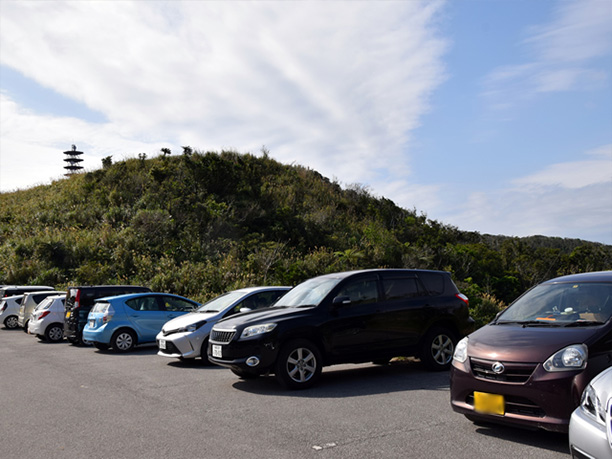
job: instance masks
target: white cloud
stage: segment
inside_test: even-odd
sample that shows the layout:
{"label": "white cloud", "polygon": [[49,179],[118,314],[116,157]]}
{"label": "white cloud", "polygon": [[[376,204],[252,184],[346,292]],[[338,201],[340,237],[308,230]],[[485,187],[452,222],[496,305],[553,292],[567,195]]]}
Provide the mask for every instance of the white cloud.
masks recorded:
{"label": "white cloud", "polygon": [[465,229],[477,230],[485,233],[524,236],[537,234],[579,238],[612,244],[612,145],[607,145],[585,153],[590,159],[582,159],[572,162],[553,164],[534,174],[519,178],[492,192],[475,192],[470,195],[466,204],[450,217],[453,224]]}
{"label": "white cloud", "polygon": [[[384,175],[405,176],[410,171],[403,157],[413,131],[428,108],[428,97],[445,78],[441,60],[447,45],[436,32],[435,22],[443,1],[393,2],[172,2],[22,2],[4,3],[0,27],[1,61],[42,85],[75,100],[106,116],[108,126],[73,126],[62,134],[86,139],[94,156],[106,155],[113,148],[131,148],[129,138],[150,148],[157,141],[157,150],[166,143],[213,150],[228,148],[257,153],[264,144],[276,160],[305,164],[328,176],[341,176],[345,182],[371,182]],[[109,138],[88,138],[94,132],[104,132]],[[16,135],[3,131],[14,140]]]}

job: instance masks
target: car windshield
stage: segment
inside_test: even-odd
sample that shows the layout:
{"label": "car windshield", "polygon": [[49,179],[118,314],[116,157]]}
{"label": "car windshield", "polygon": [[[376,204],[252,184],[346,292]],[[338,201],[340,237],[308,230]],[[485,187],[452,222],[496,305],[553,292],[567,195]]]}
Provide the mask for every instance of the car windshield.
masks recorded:
{"label": "car windshield", "polygon": [[610,320],[612,313],[612,283],[559,283],[557,284],[543,284],[537,286],[519,298],[500,315],[494,323],[499,324],[517,323],[526,326],[589,326],[602,324]]}
{"label": "car windshield", "polygon": [[306,281],[298,285],[278,300],[274,307],[296,307],[317,306],[325,297],[342,279],[333,277],[318,277]]}
{"label": "car windshield", "polygon": [[208,313],[219,312],[224,310],[233,304],[246,294],[243,292],[233,291],[221,295],[209,301],[198,308],[196,312],[204,313]]}

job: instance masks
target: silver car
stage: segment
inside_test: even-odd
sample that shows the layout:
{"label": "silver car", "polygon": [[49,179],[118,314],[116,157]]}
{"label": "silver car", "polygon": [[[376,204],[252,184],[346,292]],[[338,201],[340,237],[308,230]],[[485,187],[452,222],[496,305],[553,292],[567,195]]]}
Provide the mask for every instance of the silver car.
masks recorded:
{"label": "silver car", "polygon": [[32,313],[28,325],[28,333],[36,335],[39,339],[43,339],[50,342],[58,342],[63,340],[64,320],[65,311],[64,306],[66,294],[50,296],[42,300],[36,307]]}
{"label": "silver car", "polygon": [[570,450],[573,458],[612,459],[612,366],[594,378],[586,388],[583,393],[580,406],[572,413],[569,426],[569,440]]}
{"label": "silver car", "polygon": [[178,317],[167,322],[162,328],[161,332],[157,335],[156,340],[159,350],[158,355],[166,357],[188,359],[200,357],[207,362],[207,350],[209,333],[215,323],[224,318],[240,312],[244,312],[271,306],[291,288],[289,287],[251,287],[228,292],[211,300],[200,307],[194,312]]}

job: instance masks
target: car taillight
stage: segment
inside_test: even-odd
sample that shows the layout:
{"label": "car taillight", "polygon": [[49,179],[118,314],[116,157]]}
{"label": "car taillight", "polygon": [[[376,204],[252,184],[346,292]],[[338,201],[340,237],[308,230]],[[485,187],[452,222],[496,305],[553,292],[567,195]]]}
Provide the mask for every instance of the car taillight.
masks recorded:
{"label": "car taillight", "polygon": [[469,306],[469,300],[467,296],[461,293],[457,293],[459,294],[454,295],[461,300],[468,306]]}
{"label": "car taillight", "polygon": [[80,307],[80,297],[81,291],[82,290],[78,289],[76,295],[74,304],[73,308],[76,309]]}
{"label": "car taillight", "polygon": [[42,313],[38,318],[38,320],[40,320],[50,314],[50,311],[47,310],[43,312]]}

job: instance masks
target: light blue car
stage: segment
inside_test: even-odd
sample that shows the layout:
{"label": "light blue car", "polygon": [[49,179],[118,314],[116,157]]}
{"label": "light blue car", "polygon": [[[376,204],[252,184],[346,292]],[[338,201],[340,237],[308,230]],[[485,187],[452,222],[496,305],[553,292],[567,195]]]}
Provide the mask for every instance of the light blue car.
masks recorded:
{"label": "light blue car", "polygon": [[156,336],[167,321],[192,311],[201,305],[192,300],[180,296],[163,293],[146,293],[124,294],[123,295],[98,299],[89,314],[87,323],[83,331],[83,339],[92,343],[97,349],[106,350],[110,348],[117,352],[127,352],[133,349],[136,345],[155,342]]}

